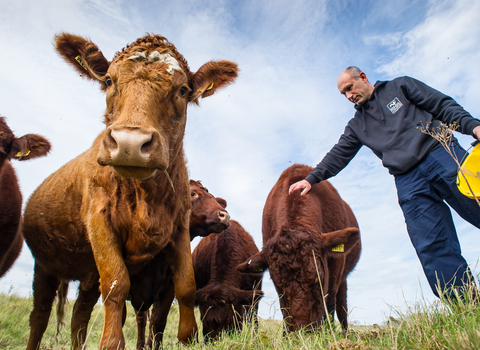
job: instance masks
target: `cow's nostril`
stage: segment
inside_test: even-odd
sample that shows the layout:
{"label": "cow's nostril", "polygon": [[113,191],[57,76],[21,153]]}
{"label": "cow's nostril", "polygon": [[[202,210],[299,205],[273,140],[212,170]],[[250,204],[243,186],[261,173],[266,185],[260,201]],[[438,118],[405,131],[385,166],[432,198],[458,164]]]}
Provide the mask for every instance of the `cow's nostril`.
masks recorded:
{"label": "cow's nostril", "polygon": [[109,149],[113,150],[118,148],[118,145],[116,140],[110,131],[109,133],[108,131],[106,139],[106,143]]}
{"label": "cow's nostril", "polygon": [[153,138],[143,144],[141,147],[141,152],[144,153],[150,153],[153,147]]}

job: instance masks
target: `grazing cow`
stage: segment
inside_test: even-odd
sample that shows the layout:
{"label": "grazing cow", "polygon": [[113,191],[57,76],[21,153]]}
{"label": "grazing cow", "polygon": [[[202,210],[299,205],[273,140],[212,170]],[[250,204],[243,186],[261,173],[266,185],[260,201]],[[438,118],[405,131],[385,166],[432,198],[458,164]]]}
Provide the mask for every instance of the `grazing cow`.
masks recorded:
{"label": "grazing cow", "polygon": [[12,159],[16,159],[22,161],[44,156],[50,151],[50,142],[43,137],[35,134],[28,134],[18,138],[14,134],[8,126],[4,117],[0,117],[0,222],[0,277],[4,275],[10,268],[20,254],[23,244],[23,239],[20,227],[21,221],[22,197],[15,172],[10,161]]}
{"label": "grazing cow", "polygon": [[[141,272],[131,277],[130,298],[132,305],[137,312],[137,324],[138,330],[137,349],[142,349],[145,345],[145,332],[148,310],[153,305],[152,314],[150,318],[150,329],[147,347],[151,348],[153,344],[157,350],[162,341],[167,318],[174,296],[174,289],[171,270],[166,262],[167,256],[161,251]],[[189,227],[191,241],[198,236],[204,237],[212,233],[219,233],[225,230],[230,224],[230,216],[225,209],[226,201],[220,197],[215,198],[199,181],[190,180],[190,197],[192,206]]]}
{"label": "grazing cow", "polygon": [[72,347],[77,348],[85,341],[87,326],[93,307],[101,292],[105,312],[99,349],[124,349],[125,343],[122,328],[123,308],[130,289],[130,278],[140,271],[160,252],[165,253],[165,262],[173,272],[174,291],[178,301],[180,314],[178,338],[181,342],[194,341],[197,328],[194,313],[195,288],[188,227],[191,204],[188,195],[190,190],[183,145],[188,103],[198,103],[199,96],[206,97],[212,95],[217,89],[234,81],[237,75],[237,64],[227,61],[211,61],[205,64],[195,73],[191,72],[185,59],[167,39],[158,35],[147,35],[128,45],[109,62],[94,43],[79,36],[63,33],[55,37],[56,49],[64,59],[86,78],[98,82],[106,95],[105,128],[88,150],[66,164],[44,181],[31,197],[25,210],[23,234],[35,260],[33,288],[34,306],[30,316],[31,330],[27,350],[37,349],[47,325],[53,301],[60,285],[69,280],[80,280],[80,286],[72,317]]}
{"label": "grazing cow", "polygon": [[261,287],[263,273],[244,274],[237,271],[236,266],[259,251],[253,239],[238,222],[231,220],[230,225],[226,230],[218,234],[209,235],[201,240],[192,254],[197,291],[196,302],[199,306],[203,328],[203,332],[206,341],[216,339],[222,331],[241,330],[244,322],[249,320],[257,323],[258,303],[263,294]]}
{"label": "grazing cow", "polygon": [[335,310],[342,327],[347,330],[347,276],[357,263],[361,249],[360,236],[357,222],[351,209],[341,198],[333,186],[327,181],[316,184],[307,195],[301,196],[299,192],[288,195],[290,185],[306,177],[313,168],[295,164],[285,170],[269,194],[264,208],[262,225],[263,239],[263,249],[236,268],[240,271],[245,272],[261,271],[268,268],[280,299],[281,310],[288,329],[292,331],[302,328],[313,329],[320,327],[327,314],[333,318]]}

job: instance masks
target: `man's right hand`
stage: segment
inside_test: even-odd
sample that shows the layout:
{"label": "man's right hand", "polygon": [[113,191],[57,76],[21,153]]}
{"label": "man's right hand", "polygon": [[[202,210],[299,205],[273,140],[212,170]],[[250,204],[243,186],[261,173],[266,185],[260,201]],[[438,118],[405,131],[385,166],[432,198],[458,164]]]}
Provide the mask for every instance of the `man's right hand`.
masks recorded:
{"label": "man's right hand", "polygon": [[302,193],[301,191],[300,195],[304,195],[308,193],[312,187],[309,182],[305,180],[301,180],[291,185],[289,189],[289,195],[298,190],[302,190]]}

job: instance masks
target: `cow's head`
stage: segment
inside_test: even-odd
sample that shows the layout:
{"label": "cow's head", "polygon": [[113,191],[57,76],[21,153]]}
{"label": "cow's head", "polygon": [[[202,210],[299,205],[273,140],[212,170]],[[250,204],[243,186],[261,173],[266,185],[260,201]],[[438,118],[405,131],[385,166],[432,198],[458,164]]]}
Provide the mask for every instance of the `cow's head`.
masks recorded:
{"label": "cow's head", "polygon": [[237,266],[237,271],[250,273],[263,271],[268,268],[276,289],[279,295],[282,313],[288,329],[292,331],[302,328],[316,328],[321,325],[326,315],[322,290],[325,296],[329,288],[328,282],[330,273],[335,273],[329,270],[328,258],[346,254],[358,243],[360,237],[358,228],[349,228],[324,234],[315,234],[283,228],[280,233],[276,235],[267,242],[261,251],[243,263]]}
{"label": "cow's head", "polygon": [[190,236],[191,240],[198,236],[204,237],[212,233],[219,233],[225,230],[230,224],[230,216],[225,209],[227,205],[226,201],[223,199],[218,197],[216,198],[208,192],[208,189],[203,186],[200,181],[190,180],[190,188],[192,209],[190,219]]}
{"label": "cow's head", "polygon": [[198,290],[196,294],[196,302],[199,306],[203,327],[203,333],[206,340],[212,340],[217,338],[221,331],[226,330],[239,329],[241,330],[244,318],[251,319],[254,310],[249,306],[257,304],[263,295],[263,291],[245,290],[241,290],[225,283],[223,284],[210,284],[203,288]]}
{"label": "cow's head", "polygon": [[14,159],[22,161],[44,156],[46,156],[50,150],[51,146],[48,140],[41,136],[36,134],[28,134],[17,138],[7,124],[4,117],[0,117],[0,165],[2,165],[4,161]]}
{"label": "cow's head", "polygon": [[83,76],[99,83],[102,90],[106,93],[105,130],[97,159],[98,163],[103,166],[112,166],[115,172],[122,176],[144,180],[153,176],[159,171],[165,171],[182,149],[186,120],[187,104],[192,103],[198,104],[199,97],[208,97],[220,88],[233,82],[237,76],[238,69],[235,63],[228,61],[211,61],[205,64],[195,73],[191,72],[186,60],[166,38],[158,35],[147,35],[128,45],[109,62],[94,43],[79,36],[63,33],[55,37],[56,50]]}

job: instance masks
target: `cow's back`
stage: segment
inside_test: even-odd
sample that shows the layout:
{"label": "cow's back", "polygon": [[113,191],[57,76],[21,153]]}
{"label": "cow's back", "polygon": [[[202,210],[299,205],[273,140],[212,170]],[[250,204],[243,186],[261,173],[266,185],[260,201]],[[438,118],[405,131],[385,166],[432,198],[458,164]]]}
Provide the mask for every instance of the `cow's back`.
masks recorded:
{"label": "cow's back", "polygon": [[308,166],[295,164],[284,171],[277,182],[272,189],[268,196],[264,207],[262,224],[263,240],[264,246],[270,238],[279,233],[282,227],[290,227],[303,228],[308,231],[314,231],[320,233],[324,233],[342,229],[348,227],[358,227],[358,224],[349,206],[343,201],[335,188],[326,180],[313,185],[309,193],[302,196],[297,192],[289,195],[288,190],[292,184],[305,178],[313,168]]}
{"label": "cow's back", "polygon": [[243,228],[239,223],[234,220],[230,220],[230,226],[224,231],[218,234],[212,234],[202,239],[195,249],[192,255],[197,288],[198,289],[202,288],[209,283],[218,283],[222,282],[234,285],[240,289],[251,290],[251,285],[250,281],[251,275],[239,273],[235,268],[239,264],[249,257],[255,254],[259,251],[252,238]]}

